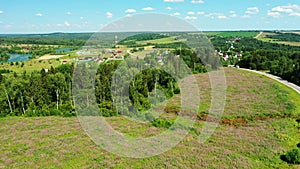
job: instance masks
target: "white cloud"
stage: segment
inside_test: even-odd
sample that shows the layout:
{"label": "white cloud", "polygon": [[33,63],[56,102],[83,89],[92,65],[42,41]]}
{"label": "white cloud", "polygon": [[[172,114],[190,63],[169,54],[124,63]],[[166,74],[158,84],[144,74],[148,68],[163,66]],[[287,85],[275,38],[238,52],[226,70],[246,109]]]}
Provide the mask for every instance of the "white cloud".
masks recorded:
{"label": "white cloud", "polygon": [[272,17],[276,18],[280,17],[280,13],[279,12],[269,11],[268,11],[267,15]]}
{"label": "white cloud", "polygon": [[204,12],[200,11],[196,13],[199,15],[204,15],[206,13]]}
{"label": "white cloud", "polygon": [[81,20],[85,18],[84,17],[80,17]]}
{"label": "white cloud", "polygon": [[67,21],[65,21],[64,24],[65,26],[69,27],[71,24]]}
{"label": "white cloud", "polygon": [[128,9],[124,12],[127,13],[135,13],[137,11],[134,9]]}
{"label": "white cloud", "polygon": [[230,12],[229,10],[230,16],[229,17],[233,18],[237,17],[237,16],[236,12],[231,10]]}
{"label": "white cloud", "polygon": [[1,9],[0,12],[0,14],[3,14],[4,13]]}
{"label": "white cloud", "polygon": [[214,13],[210,13],[203,16],[208,17],[209,17],[213,18],[215,14]]}
{"label": "white cloud", "polygon": [[133,15],[129,14],[126,14],[126,17],[131,17]]}
{"label": "white cloud", "polygon": [[44,15],[40,13],[39,13],[38,13],[35,15],[40,17]]}
{"label": "white cloud", "polygon": [[184,2],[184,0],[164,0],[164,2]]}
{"label": "white cloud", "polygon": [[225,19],[229,18],[225,15],[221,13],[210,13],[203,16],[208,17],[210,17],[212,19],[217,18],[221,19]]}
{"label": "white cloud", "polygon": [[234,13],[229,16],[233,18],[237,17],[237,14]]}
{"label": "white cloud", "polygon": [[288,4],[290,5],[282,6],[277,6],[271,9],[273,10],[269,11],[268,10],[268,15],[274,17],[274,16],[277,17],[281,16],[282,13],[285,13],[290,15],[291,16],[300,16],[300,6],[295,4]]}
{"label": "white cloud", "polygon": [[170,7],[166,7],[166,10],[172,10],[174,8]]}
{"label": "white cloud", "polygon": [[66,12],[67,15],[71,15],[73,13],[70,12]]}
{"label": "white cloud", "polygon": [[259,12],[259,8],[255,7],[251,7],[247,8],[247,11],[245,13],[250,15],[255,14],[257,14]]}
{"label": "white cloud", "polygon": [[155,9],[151,7],[144,7],[146,8],[142,8],[142,10],[147,11],[151,11]]}
{"label": "white cloud", "polygon": [[227,19],[227,16],[223,15],[216,16],[220,19]]}
{"label": "white cloud", "polygon": [[203,4],[204,2],[204,0],[192,0],[191,3],[196,4]]}
{"label": "white cloud", "polygon": [[190,11],[186,13],[189,15],[194,15],[196,13],[192,11]]}
{"label": "white cloud", "polygon": [[196,20],[198,18],[194,16],[186,16],[185,19],[188,20]]}
{"label": "white cloud", "polygon": [[296,16],[300,17],[300,13],[294,12],[289,15],[291,16]]}
{"label": "white cloud", "polygon": [[245,15],[241,16],[241,18],[251,18],[251,16],[249,15]]}
{"label": "white cloud", "polygon": [[286,8],[281,6],[276,6],[278,7],[272,8],[273,13],[274,12],[278,12],[287,13],[292,13],[293,11],[294,10],[290,8]]}
{"label": "white cloud", "polygon": [[110,12],[106,12],[106,17],[108,18],[112,18],[113,16],[114,15]]}
{"label": "white cloud", "polygon": [[178,12],[176,12],[171,15],[173,16],[179,16],[181,14]]}

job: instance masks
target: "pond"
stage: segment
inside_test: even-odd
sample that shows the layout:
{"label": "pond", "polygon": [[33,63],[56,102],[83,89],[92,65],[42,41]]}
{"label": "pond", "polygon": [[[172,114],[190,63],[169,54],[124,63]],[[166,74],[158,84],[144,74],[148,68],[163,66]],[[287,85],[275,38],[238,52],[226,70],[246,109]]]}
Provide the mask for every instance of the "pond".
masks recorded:
{"label": "pond", "polygon": [[10,54],[10,58],[6,61],[9,62],[20,62],[29,60],[29,57],[33,55],[31,54]]}
{"label": "pond", "polygon": [[55,50],[56,53],[59,53],[68,52],[72,50],[72,48],[63,48]]}

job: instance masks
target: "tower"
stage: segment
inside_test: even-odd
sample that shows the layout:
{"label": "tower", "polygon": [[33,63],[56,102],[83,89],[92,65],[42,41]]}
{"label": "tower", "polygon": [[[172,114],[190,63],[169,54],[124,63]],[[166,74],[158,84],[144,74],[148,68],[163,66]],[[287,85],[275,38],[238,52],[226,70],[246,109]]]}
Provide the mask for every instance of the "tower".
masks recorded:
{"label": "tower", "polygon": [[115,47],[118,48],[117,42],[118,44],[118,37],[119,36],[115,35]]}

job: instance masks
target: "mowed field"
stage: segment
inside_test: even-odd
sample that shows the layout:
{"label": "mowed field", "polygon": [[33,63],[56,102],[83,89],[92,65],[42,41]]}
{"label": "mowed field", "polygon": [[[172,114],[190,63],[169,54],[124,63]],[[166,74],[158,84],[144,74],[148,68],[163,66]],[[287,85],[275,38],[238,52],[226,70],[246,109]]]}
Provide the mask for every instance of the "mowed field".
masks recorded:
{"label": "mowed field", "polygon": [[172,37],[163,38],[151,40],[139,41],[137,41],[137,44],[145,44],[149,43],[154,44],[163,44],[170,43],[183,42],[187,40],[176,40],[176,36],[172,36]]}
{"label": "mowed field", "polygon": [[[259,37],[256,37],[257,39],[265,42],[274,43],[282,44],[286,45],[295,46],[300,46],[300,42],[295,42],[283,41],[279,41],[275,39],[271,38],[268,38],[267,35],[277,35],[274,33],[266,32],[262,32]],[[296,34],[300,34],[300,32],[292,32]]]}
{"label": "mowed field", "polygon": [[11,62],[1,63],[0,65],[0,69],[3,69],[12,71],[18,73],[16,74],[21,74],[25,71],[28,73],[30,73],[34,71],[40,71],[43,69],[49,69],[52,67],[57,67],[65,63],[62,62],[65,61],[70,62],[74,61],[77,56],[75,55],[49,55],[48,54],[36,59],[32,59],[27,61],[21,62],[16,63],[18,62],[9,63]]}
{"label": "mowed field", "polygon": [[230,37],[255,37],[258,33],[259,35],[259,32],[243,31],[227,31],[229,32],[223,31],[225,32],[203,32],[205,35],[210,36],[215,36]]}
{"label": "mowed field", "polygon": [[[30,73],[34,71],[40,71],[44,68],[45,69],[50,69],[52,65],[52,67],[56,67],[62,64],[61,61],[53,59],[51,60],[31,60],[23,62],[19,62],[16,66],[16,62],[14,62],[13,65],[11,65],[12,63],[4,63],[0,65],[0,69],[3,69],[10,70],[17,73],[17,74],[21,74],[25,71],[28,73]],[[22,63],[24,64],[22,67]]]}
{"label": "mowed field", "polygon": [[[122,157],[108,152],[95,145],[82,129],[76,117],[69,118],[57,117],[47,117],[25,118],[9,117],[0,119],[0,153],[0,168],[299,168],[300,166],[287,164],[280,159],[280,155],[284,154],[298,143],[300,139],[299,125],[295,119],[299,118],[300,108],[300,95],[275,81],[260,75],[228,67],[225,71],[227,80],[226,106],[220,125],[212,136],[203,145],[197,142],[198,135],[201,130],[210,102],[210,86],[208,74],[195,75],[201,90],[201,99],[199,116],[193,130],[187,135],[185,139],[172,149],[157,156],[141,159]],[[145,136],[154,135],[165,129],[157,128],[149,124],[136,123],[122,117],[111,117],[106,119],[114,129],[131,136]],[[169,101],[168,106],[175,107],[179,97],[174,97]]]}

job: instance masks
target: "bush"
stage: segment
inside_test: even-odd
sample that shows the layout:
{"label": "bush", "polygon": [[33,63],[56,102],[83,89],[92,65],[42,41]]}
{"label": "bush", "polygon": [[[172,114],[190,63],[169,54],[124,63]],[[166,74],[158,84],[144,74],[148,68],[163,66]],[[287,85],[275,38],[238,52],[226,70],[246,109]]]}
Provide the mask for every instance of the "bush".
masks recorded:
{"label": "bush", "polygon": [[180,88],[178,87],[176,87],[173,92],[175,93],[173,94],[180,94]]}
{"label": "bush", "polygon": [[300,150],[299,148],[295,148],[293,149],[285,154],[286,155],[281,156],[281,158],[282,160],[288,162],[286,163],[295,164],[300,164]]}
{"label": "bush", "polygon": [[104,108],[100,108],[101,115],[105,117],[108,117],[117,116],[117,112],[109,109]]}
{"label": "bush", "polygon": [[171,121],[166,119],[154,119],[156,120],[152,121],[152,125],[156,127],[165,128],[170,128],[173,124],[174,122]]}
{"label": "bush", "polygon": [[56,109],[51,109],[50,112],[51,117],[52,116],[56,116],[60,115],[60,111]]}

